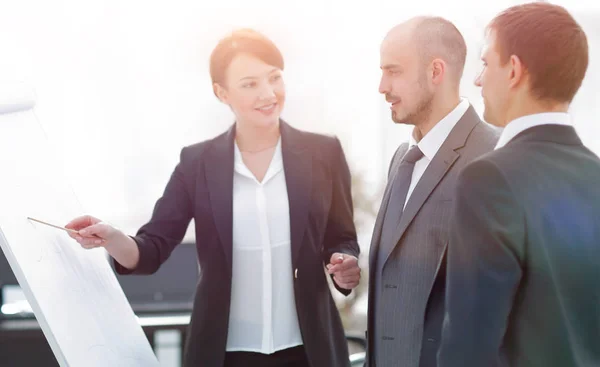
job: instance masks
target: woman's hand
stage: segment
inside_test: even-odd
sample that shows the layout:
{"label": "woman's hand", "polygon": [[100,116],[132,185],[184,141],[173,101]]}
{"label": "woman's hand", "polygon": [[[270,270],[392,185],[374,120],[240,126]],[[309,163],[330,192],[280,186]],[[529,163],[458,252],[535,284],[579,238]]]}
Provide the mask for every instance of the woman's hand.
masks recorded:
{"label": "woman's hand", "polygon": [[355,256],[339,253],[334,253],[330,259],[330,263],[327,265],[328,273],[333,275],[333,279],[337,285],[341,288],[350,290],[354,288],[359,284],[361,271],[358,265],[358,260]]}
{"label": "woman's hand", "polygon": [[97,218],[87,215],[85,215],[74,219],[64,227],[77,231],[77,233],[69,233],[69,235],[77,241],[83,248],[90,249],[98,247],[104,247],[110,240],[116,236],[118,230]]}
{"label": "woman's hand", "polygon": [[100,247],[104,247],[109,254],[120,264],[128,269],[135,269],[139,261],[139,248],[134,240],[121,231],[95,217],[85,215],[74,219],[64,227],[77,231],[77,233],[68,233],[73,238],[85,249],[90,249]]}

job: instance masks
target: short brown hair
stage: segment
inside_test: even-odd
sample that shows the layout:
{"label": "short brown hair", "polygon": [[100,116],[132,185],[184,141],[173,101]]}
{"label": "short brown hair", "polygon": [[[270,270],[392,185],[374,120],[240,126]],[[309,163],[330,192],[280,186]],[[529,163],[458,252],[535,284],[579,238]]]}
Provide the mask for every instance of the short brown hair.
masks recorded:
{"label": "short brown hair", "polygon": [[488,26],[488,31],[495,31],[497,48],[503,64],[509,61],[511,55],[517,55],[524,65],[530,77],[530,85],[531,91],[535,97],[541,100],[570,104],[581,85],[588,66],[588,47],[587,38],[583,30],[567,10],[560,6],[542,2],[536,2],[510,7],[495,17]]}
{"label": "short brown hair", "polygon": [[268,64],[276,67],[282,70],[284,69],[284,61],[281,53],[274,43],[264,35],[252,29],[245,28],[236,30],[226,37],[220,40],[210,56],[210,75],[213,83],[223,83],[225,78],[225,73],[231,62],[238,54],[245,53],[253,56]]}

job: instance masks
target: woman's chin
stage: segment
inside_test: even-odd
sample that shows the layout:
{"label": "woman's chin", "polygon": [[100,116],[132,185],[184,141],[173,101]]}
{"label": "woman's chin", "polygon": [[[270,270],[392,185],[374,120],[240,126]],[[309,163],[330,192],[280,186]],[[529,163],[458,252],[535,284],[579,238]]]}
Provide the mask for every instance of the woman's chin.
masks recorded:
{"label": "woman's chin", "polygon": [[273,115],[266,117],[268,116],[261,116],[260,118],[254,119],[253,124],[254,125],[258,128],[267,128],[277,126],[279,122],[279,115],[277,114],[273,114]]}

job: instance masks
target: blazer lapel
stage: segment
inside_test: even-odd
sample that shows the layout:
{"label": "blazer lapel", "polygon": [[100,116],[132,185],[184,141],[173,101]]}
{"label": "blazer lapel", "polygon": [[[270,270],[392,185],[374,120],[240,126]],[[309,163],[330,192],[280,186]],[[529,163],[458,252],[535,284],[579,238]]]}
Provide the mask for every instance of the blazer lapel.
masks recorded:
{"label": "blazer lapel", "polygon": [[[460,155],[457,150],[464,147],[468,136],[474,127],[474,126],[481,121],[471,105],[450,133],[429,165],[419,181],[406,204],[393,240],[397,246],[408,227],[433,191]],[[388,251],[385,255],[386,262],[395,247],[390,247]]]}
{"label": "blazer lapel", "polygon": [[213,218],[215,223],[227,263],[229,266],[229,273],[231,277],[232,257],[232,241],[233,231],[232,227],[233,215],[233,187],[235,123],[226,133],[214,140],[207,155],[207,159],[204,161],[207,186],[209,191],[209,195]]}
{"label": "blazer lapel", "polygon": [[311,201],[312,181],[312,155],[310,150],[303,146],[300,140],[302,133],[281,120],[280,123],[280,128],[282,139],[282,153],[286,183],[288,194],[290,218],[290,230],[292,253],[292,264],[296,264],[300,248],[301,248],[308,220],[308,215]]}

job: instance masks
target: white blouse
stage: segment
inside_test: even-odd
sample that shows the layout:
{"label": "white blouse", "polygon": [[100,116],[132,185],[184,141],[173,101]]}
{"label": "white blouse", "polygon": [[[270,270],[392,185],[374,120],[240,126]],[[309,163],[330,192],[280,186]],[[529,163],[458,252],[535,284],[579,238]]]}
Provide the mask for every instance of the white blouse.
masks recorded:
{"label": "white blouse", "polygon": [[289,204],[283,164],[280,138],[271,162],[262,182],[258,181],[244,163],[237,144],[235,144],[235,159],[233,185],[233,240],[231,301],[226,351],[249,351],[270,354],[283,349],[303,344],[296,310],[291,259],[290,225]]}

